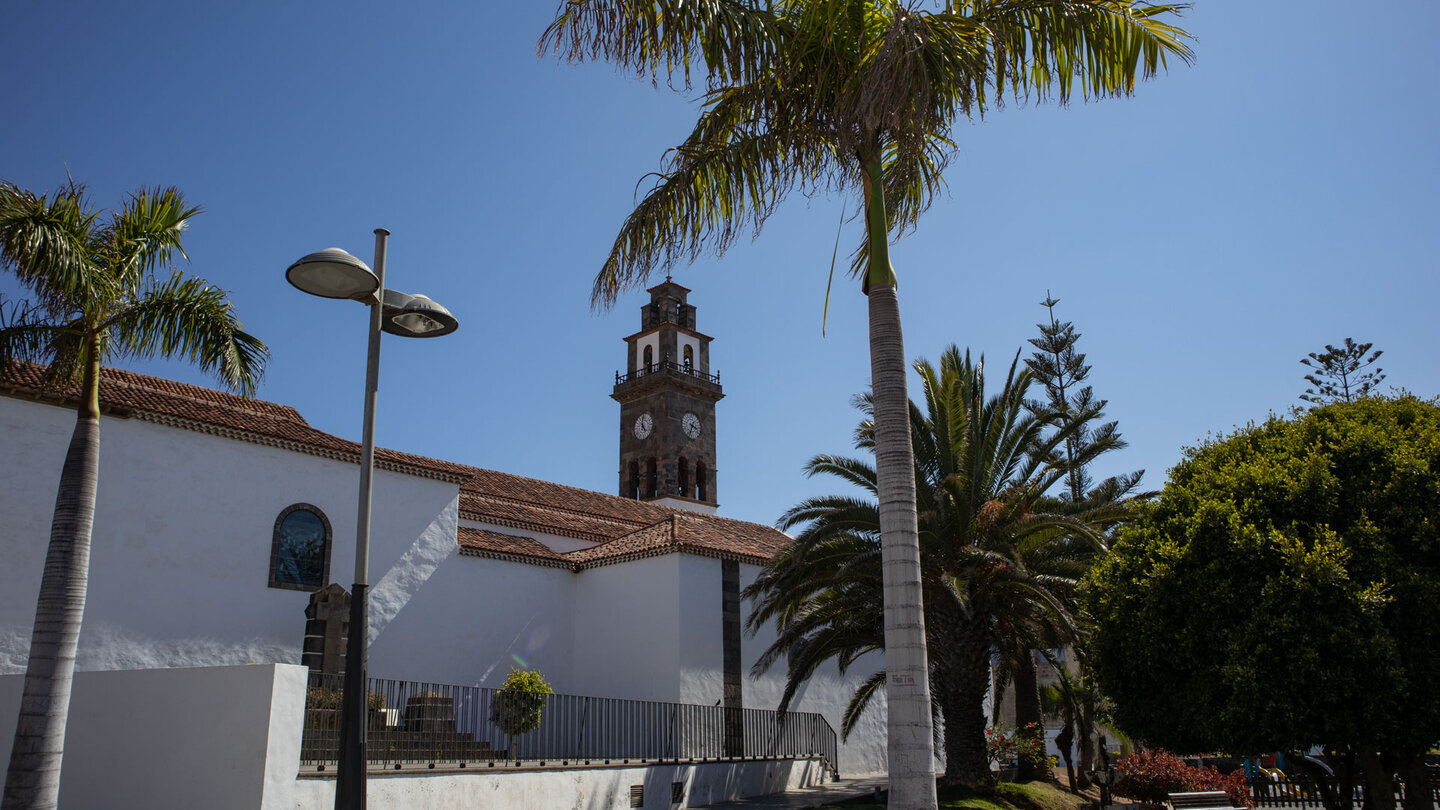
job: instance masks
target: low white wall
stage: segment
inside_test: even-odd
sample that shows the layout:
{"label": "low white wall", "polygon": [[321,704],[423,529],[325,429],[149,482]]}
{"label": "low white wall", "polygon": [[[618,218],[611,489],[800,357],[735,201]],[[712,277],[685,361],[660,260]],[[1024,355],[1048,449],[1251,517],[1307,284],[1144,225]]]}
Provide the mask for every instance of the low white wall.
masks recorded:
{"label": "low white wall", "polygon": [[[822,780],[822,766],[815,760],[660,765],[647,767],[431,773],[370,774],[366,801],[373,810],[514,810],[518,808],[582,808],[586,810],[618,810],[631,808],[631,786],[643,786],[644,810],[668,810],[698,807],[819,784]],[[282,804],[267,802],[266,809],[325,810],[334,806],[334,778],[299,777],[294,794]],[[684,802],[671,803],[672,783],[683,783]]]}
{"label": "low white wall", "polygon": [[[59,804],[67,810],[140,810],[202,807],[217,810],[253,810],[268,806],[274,788],[295,782],[305,686],[305,668],[292,665],[249,666],[85,672],[76,675],[69,714]],[[8,762],[23,684],[23,675],[0,676],[0,762]],[[289,756],[272,746],[272,741],[293,738]]]}
{"label": "low white wall", "polygon": [[[77,673],[71,704],[59,804],[67,810],[161,810],[202,807],[211,810],[328,810],[334,803],[334,775],[298,774],[306,682],[304,666],[272,665],[88,672]],[[630,808],[631,786],[643,785],[646,810],[694,807],[809,786],[824,781],[825,773],[818,760],[653,765],[647,767],[541,768],[371,774],[367,801],[374,810],[510,810],[514,808]],[[24,675],[0,676],[0,762],[7,761]],[[685,803],[670,802],[673,782],[684,784]]]}

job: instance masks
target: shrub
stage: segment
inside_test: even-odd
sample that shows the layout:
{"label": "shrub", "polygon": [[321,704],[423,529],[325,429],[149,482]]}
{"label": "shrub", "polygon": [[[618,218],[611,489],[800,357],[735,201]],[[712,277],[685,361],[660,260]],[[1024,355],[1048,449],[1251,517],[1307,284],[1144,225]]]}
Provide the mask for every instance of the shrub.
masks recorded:
{"label": "shrub", "polygon": [[1233,807],[1243,807],[1252,810],[1257,806],[1243,768],[1223,775],[1215,766],[1211,765],[1197,771],[1197,790],[1225,790]]}
{"label": "shrub", "polygon": [[1200,773],[1186,764],[1178,757],[1165,751],[1148,750],[1134,753],[1119,760],[1115,765],[1116,779],[1113,791],[1115,795],[1137,799],[1142,802],[1158,804],[1166,801],[1169,793],[1191,791],[1197,789]]}
{"label": "shrub", "polygon": [[534,730],[541,724],[544,701],[553,691],[539,671],[512,669],[501,688],[494,695],[490,719],[504,734],[512,737]]}
{"label": "shrub", "polygon": [[[343,690],[334,690],[321,687],[311,687],[307,692],[307,705],[309,709],[328,710],[341,710],[343,702]],[[369,693],[367,698],[368,708],[372,711],[378,711],[385,708],[384,696],[376,693]]]}

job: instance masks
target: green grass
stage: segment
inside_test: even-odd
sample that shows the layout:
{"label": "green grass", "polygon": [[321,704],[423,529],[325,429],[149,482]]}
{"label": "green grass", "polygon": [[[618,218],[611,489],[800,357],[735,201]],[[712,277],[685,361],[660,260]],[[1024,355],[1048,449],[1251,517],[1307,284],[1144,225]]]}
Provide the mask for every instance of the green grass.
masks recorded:
{"label": "green grass", "polygon": [[[939,794],[939,810],[1075,810],[1085,800],[1081,797],[1073,795],[1050,783],[1044,782],[1010,783],[1006,782],[998,784],[994,795],[988,796],[978,796],[956,789],[942,789]],[[826,807],[818,810],[884,810],[885,805],[872,803],[846,803],[842,805]]]}

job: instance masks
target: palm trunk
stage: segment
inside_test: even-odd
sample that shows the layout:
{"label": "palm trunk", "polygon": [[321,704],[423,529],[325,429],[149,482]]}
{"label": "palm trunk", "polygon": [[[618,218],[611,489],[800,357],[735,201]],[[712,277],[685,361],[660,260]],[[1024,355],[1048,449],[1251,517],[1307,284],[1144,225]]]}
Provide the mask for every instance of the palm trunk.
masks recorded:
{"label": "palm trunk", "polygon": [[[1043,717],[1040,706],[1037,667],[1030,649],[1020,649],[1016,651],[1013,682],[1015,698],[1015,724],[1018,732],[1025,730],[1031,724],[1035,724],[1040,740],[1044,740]],[[1050,780],[1053,774],[1048,764],[1048,759],[1041,763],[1022,757],[1019,762],[1017,779],[1021,781]]]}
{"label": "palm trunk", "polygon": [[888,711],[887,720],[890,793],[891,810],[931,810],[937,806],[930,691],[924,622],[916,506],[916,489],[909,423],[905,360],[898,301],[888,259],[883,194],[878,161],[872,161],[867,189],[867,228],[870,234],[869,317],[876,462],[882,544],[883,601]]}
{"label": "palm trunk", "polygon": [[2,810],[48,810],[57,807],[64,740],[78,642],[88,586],[88,565],[98,473],[100,435],[98,415],[98,360],[88,364],[76,424],[61,474],[31,640],[19,714],[3,795]]}
{"label": "palm trunk", "polygon": [[933,643],[929,649],[935,668],[934,690],[944,721],[943,737],[946,760],[943,782],[979,793],[993,792],[994,782],[990,769],[985,734],[987,722],[983,708],[985,694],[989,688],[989,644],[982,624],[965,616],[943,598],[931,600]]}
{"label": "palm trunk", "polygon": [[1395,810],[1394,788],[1390,770],[1384,766],[1382,753],[1368,747],[1359,754],[1365,786],[1365,810]]}

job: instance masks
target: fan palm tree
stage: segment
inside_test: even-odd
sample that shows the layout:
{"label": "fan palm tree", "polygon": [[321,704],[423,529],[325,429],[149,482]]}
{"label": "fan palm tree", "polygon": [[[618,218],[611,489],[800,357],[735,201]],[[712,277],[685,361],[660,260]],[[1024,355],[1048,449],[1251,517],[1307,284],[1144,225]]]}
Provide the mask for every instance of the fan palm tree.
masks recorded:
{"label": "fan palm tree", "polygon": [[646,281],[652,272],[711,248],[720,254],[741,231],[758,228],[791,190],[856,193],[864,229],[854,267],[868,296],[872,388],[875,401],[884,561],[889,752],[893,807],[929,807],[935,805],[923,610],[920,590],[903,340],[894,272],[887,252],[890,238],[913,227],[943,184],[943,168],[956,147],[950,137],[958,118],[976,116],[1008,97],[1033,100],[1103,97],[1132,93],[1137,80],[1165,67],[1167,56],[1190,59],[1185,32],[1163,20],[1184,6],[1132,0],[948,0],[932,3],[870,0],[564,0],[537,48],[574,61],[604,59],[658,80],[690,82],[693,70],[707,81],[702,112],[692,133],[674,150],[622,227],[593,284],[593,302],[609,307],[623,290]]}
{"label": "fan palm tree", "polygon": [[268,355],[265,345],[242,330],[223,291],[179,272],[161,275],[183,251],[180,236],[196,212],[175,189],[144,190],[131,195],[122,208],[105,216],[89,208],[83,188],[72,182],[52,195],[38,196],[8,183],[0,183],[0,261],[33,295],[33,301],[0,303],[0,376],[22,361],[44,361],[46,381],[76,394],[76,424],[61,473],[26,670],[22,705],[4,786],[3,810],[55,808],[75,657],[85,601],[100,448],[99,391],[102,362],[120,358],[178,357],[188,360],[246,395],[254,392]]}
{"label": "fan palm tree", "polygon": [[[1031,377],[1012,362],[1002,391],[986,400],[983,366],[952,347],[935,367],[923,360],[916,364],[924,392],[924,405],[910,405],[922,580],[927,608],[928,651],[937,707],[944,717],[945,778],[975,790],[992,785],[985,752],[982,702],[988,685],[990,649],[1008,643],[1000,634],[1033,623],[1057,628],[1070,622],[1068,602],[1057,593],[1061,547],[1082,540],[1099,546],[1104,540],[1099,528],[1123,507],[1112,503],[1074,514],[1041,510],[1043,493],[1066,473],[1058,451],[1075,425],[1046,434],[1047,419],[1028,410],[1024,399]],[[870,463],[824,454],[809,461],[807,473],[833,475],[862,489],[864,496],[826,496],[809,499],[787,511],[779,523],[784,528],[803,527],[793,543],[776,556],[745,594],[754,603],[749,623],[752,632],[774,619],[778,636],[756,665],[757,673],[788,657],[784,709],[797,689],[822,663],[834,659],[843,670],[867,652],[885,648],[888,641],[878,607],[883,528],[878,504],[879,478]],[[862,684],[847,707],[841,730],[847,733],[889,674],[882,671]],[[874,420],[866,418],[856,433],[857,448],[873,452],[878,448]],[[873,413],[873,399],[864,397],[858,403],[867,416]],[[1101,442],[1083,457],[1086,461],[1108,448]]]}

